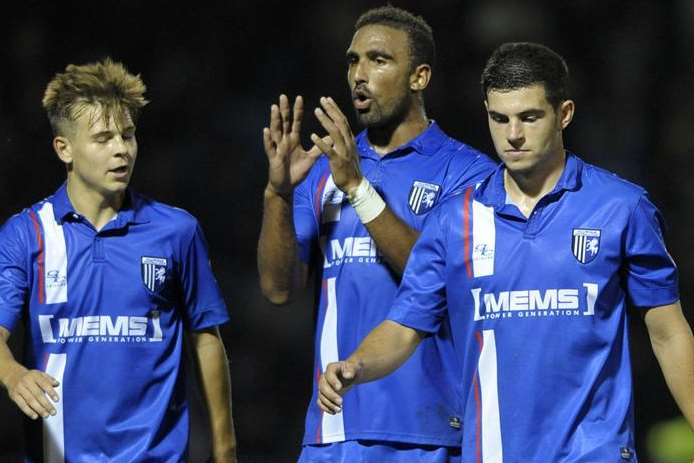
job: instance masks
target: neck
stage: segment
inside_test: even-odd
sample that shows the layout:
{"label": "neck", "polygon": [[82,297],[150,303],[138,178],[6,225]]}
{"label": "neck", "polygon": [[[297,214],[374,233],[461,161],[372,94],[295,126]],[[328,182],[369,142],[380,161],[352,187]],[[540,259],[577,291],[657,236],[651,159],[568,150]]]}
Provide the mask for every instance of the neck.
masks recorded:
{"label": "neck", "polygon": [[513,172],[508,169],[504,169],[504,183],[505,189],[512,202],[517,205],[523,214],[528,218],[539,201],[539,200],[554,189],[564,169],[566,160],[566,155],[562,147],[561,152],[551,156],[549,162],[541,163],[535,168],[529,171],[520,171]]}
{"label": "neck", "polygon": [[376,152],[381,156],[388,154],[397,148],[413,139],[427,129],[428,125],[428,120],[423,106],[414,104],[410,111],[405,115],[404,119],[391,126],[368,128],[368,138],[370,143]]}
{"label": "neck", "polygon": [[67,187],[67,193],[71,203],[78,213],[86,218],[95,228],[98,231],[116,216],[123,204],[125,196],[125,190],[112,195],[105,195],[87,187],[79,182],[75,181],[68,176]]}

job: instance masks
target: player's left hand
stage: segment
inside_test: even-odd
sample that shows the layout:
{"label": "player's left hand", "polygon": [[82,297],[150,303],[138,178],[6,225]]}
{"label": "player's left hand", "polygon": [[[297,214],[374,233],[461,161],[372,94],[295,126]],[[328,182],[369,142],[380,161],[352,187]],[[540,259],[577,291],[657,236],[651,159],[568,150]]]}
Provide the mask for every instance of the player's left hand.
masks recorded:
{"label": "player's left hand", "polygon": [[321,108],[316,108],[314,112],[320,123],[327,132],[334,144],[331,146],[315,134],[311,134],[311,139],[328,157],[334,183],[343,192],[348,193],[359,185],[363,178],[360,168],[360,160],[354,137],[347,119],[332,98],[320,97]]}
{"label": "player's left hand", "polygon": [[332,415],[340,412],[342,408],[342,397],[351,387],[356,382],[359,368],[356,364],[348,360],[328,364],[325,371],[319,380],[318,387],[319,391],[318,404],[323,411]]}

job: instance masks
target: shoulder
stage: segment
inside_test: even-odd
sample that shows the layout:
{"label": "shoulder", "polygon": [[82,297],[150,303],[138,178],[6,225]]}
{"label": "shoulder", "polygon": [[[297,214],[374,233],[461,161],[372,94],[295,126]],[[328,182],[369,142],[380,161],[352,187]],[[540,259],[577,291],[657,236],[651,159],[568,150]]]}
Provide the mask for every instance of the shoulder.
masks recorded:
{"label": "shoulder", "polygon": [[641,186],[622,178],[615,173],[588,163],[584,162],[581,179],[583,184],[583,189],[588,193],[613,200],[619,200],[629,204],[637,204],[643,197],[647,196],[647,191]]}
{"label": "shoulder", "polygon": [[485,165],[492,169],[496,168],[496,163],[491,160],[489,156],[477,149],[463,142],[446,135],[446,140],[440,150],[441,154],[450,158],[450,162],[460,166],[481,165]]}
{"label": "shoulder", "polygon": [[184,209],[167,204],[137,193],[133,193],[134,205],[138,219],[142,219],[152,226],[170,231],[178,235],[189,237],[194,234],[199,225],[197,218]]}
{"label": "shoulder", "polygon": [[21,211],[8,218],[0,228],[0,235],[3,240],[10,239],[18,239],[27,238],[34,226],[38,232],[40,226],[36,217],[36,212],[32,209],[27,208]]}

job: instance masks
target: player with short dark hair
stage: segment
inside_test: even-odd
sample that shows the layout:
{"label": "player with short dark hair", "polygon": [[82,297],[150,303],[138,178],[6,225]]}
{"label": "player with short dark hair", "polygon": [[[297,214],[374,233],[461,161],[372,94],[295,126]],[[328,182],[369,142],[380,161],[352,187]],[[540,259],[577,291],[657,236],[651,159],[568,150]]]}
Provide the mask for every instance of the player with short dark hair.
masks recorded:
{"label": "player with short dark hair", "polygon": [[[52,146],[67,170],[67,180],[54,194],[10,218],[0,231],[0,381],[13,401],[30,420],[26,427],[26,460],[33,462],[98,461],[121,462],[146,461],[179,462],[187,459],[189,428],[182,355],[184,331],[189,335],[197,364],[201,388],[209,411],[214,462],[236,462],[228,364],[217,326],[228,321],[227,309],[211,269],[204,237],[197,220],[186,212],[146,198],[128,188],[137,155],[136,120],[146,103],[144,82],[119,63],[108,59],[83,65],[68,65],[63,73],[57,73],[48,85],[43,100],[54,134]],[[26,332],[25,359],[18,363],[6,345],[11,331],[23,320]]]}
{"label": "player with short dark hair", "polygon": [[453,340],[462,365],[459,376],[466,389],[462,460],[492,463],[504,462],[635,461],[633,412],[627,304],[632,304],[643,316],[654,351],[673,396],[690,424],[694,425],[694,338],[679,304],[676,266],[665,248],[662,217],[642,188],[581,160],[577,155],[564,150],[562,134],[574,115],[574,102],[558,90],[559,102],[550,101],[550,89],[565,89],[569,71],[560,56],[545,47],[530,43],[503,44],[489,59],[482,78],[491,137],[503,164],[476,188],[469,187],[433,212],[411,254],[398,295],[387,320],[374,330],[346,361],[330,364],[320,382],[322,410],[335,414],[364,383],[386,375],[404,361],[423,338],[437,331],[447,315],[450,319]]}
{"label": "player with short dark hair", "polygon": [[[349,85],[357,118],[366,130],[354,137],[346,117],[331,98],[323,98],[314,113],[327,132],[327,137],[310,136],[315,146],[306,152],[299,143],[304,101],[297,97],[291,119],[287,96],[281,95],[279,105],[272,105],[270,127],[264,130],[265,150],[269,160],[269,181],[265,191],[263,223],[257,251],[262,292],[274,303],[284,304],[306,283],[310,263],[320,281],[317,315],[313,396],[307,414],[301,462],[326,461],[457,462],[461,437],[458,386],[451,374],[453,370],[441,360],[453,357],[447,328],[426,340],[408,364],[391,377],[364,387],[345,403],[344,412],[333,416],[321,412],[317,405],[317,379],[328,363],[339,360],[354,349],[362,337],[384,320],[396,292],[400,274],[427,215],[440,202],[465,185],[479,181],[495,167],[487,157],[444,134],[437,124],[427,118],[422,94],[430,82],[433,45],[431,30],[422,19],[391,6],[366,12],[357,23],[347,55]],[[441,349],[452,353],[445,357],[438,355]]]}

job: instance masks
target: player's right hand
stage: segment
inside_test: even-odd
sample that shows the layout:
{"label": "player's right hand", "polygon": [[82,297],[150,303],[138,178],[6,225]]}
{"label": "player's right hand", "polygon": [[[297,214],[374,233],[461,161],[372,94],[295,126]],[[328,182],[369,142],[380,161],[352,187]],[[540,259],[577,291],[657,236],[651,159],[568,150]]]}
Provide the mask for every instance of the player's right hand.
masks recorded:
{"label": "player's right hand", "polygon": [[333,415],[340,412],[342,408],[342,397],[354,384],[357,378],[358,372],[358,368],[353,362],[347,361],[342,361],[328,364],[324,373],[320,376],[318,387],[319,391],[317,403],[322,410],[327,413]]}
{"label": "player's right hand", "polygon": [[45,418],[56,413],[56,409],[47,398],[50,397],[54,402],[58,402],[59,398],[54,388],[58,386],[59,382],[54,378],[44,372],[37,370],[29,370],[23,367],[18,367],[13,373],[8,376],[5,382],[10,399],[14,401],[24,414],[34,420],[40,417]]}
{"label": "player's right hand", "polygon": [[[271,192],[285,197],[290,195],[295,187],[305,178],[315,161],[321,155],[321,150],[315,145],[307,152],[301,145],[300,133],[303,116],[303,100],[301,96],[295,98],[292,116],[290,112],[288,97],[282,93],[279,99],[279,104],[271,105],[270,126],[263,129],[263,136],[264,148],[269,161],[269,180],[267,188]],[[322,141],[332,145],[332,141],[327,137]]]}

